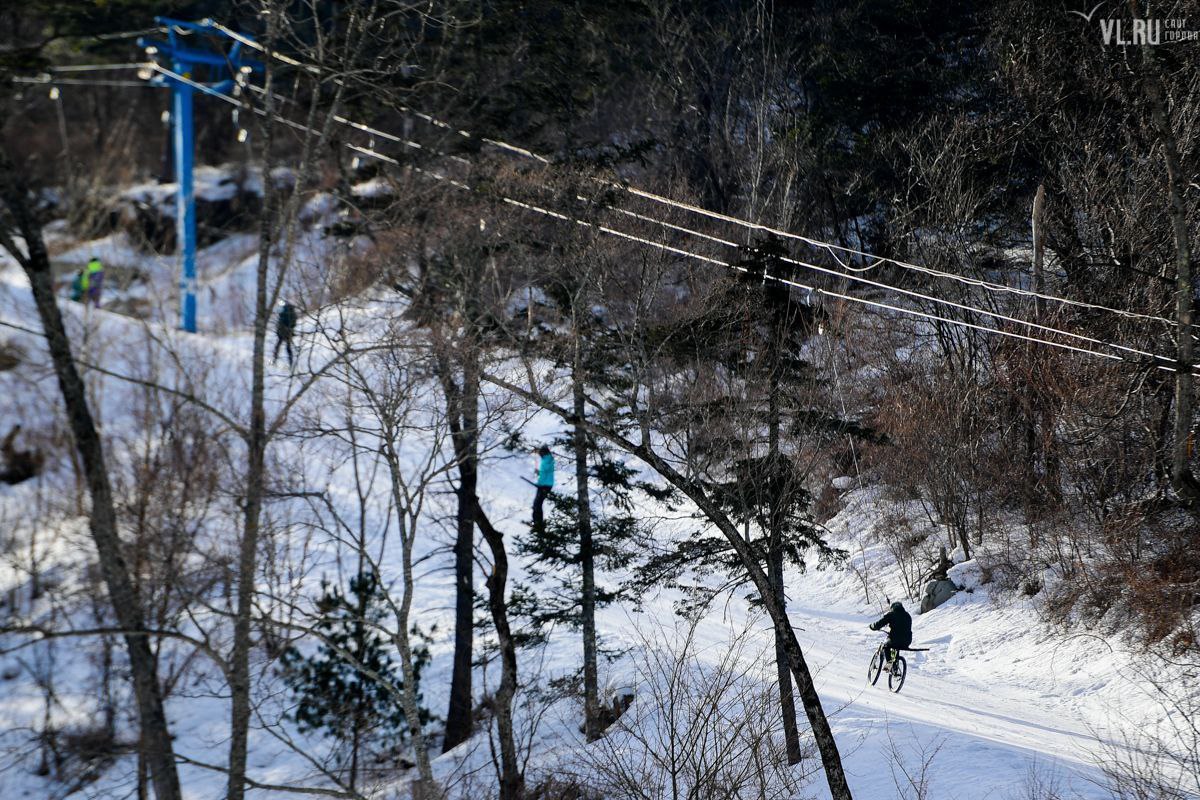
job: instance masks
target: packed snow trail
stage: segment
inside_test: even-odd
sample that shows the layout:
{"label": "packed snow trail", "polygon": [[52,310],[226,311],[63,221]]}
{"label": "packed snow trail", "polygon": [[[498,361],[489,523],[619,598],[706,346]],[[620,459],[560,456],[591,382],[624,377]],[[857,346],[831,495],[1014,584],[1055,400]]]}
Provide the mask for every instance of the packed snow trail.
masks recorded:
{"label": "packed snow trail", "polygon": [[[997,599],[993,584],[979,584],[973,561],[951,570],[956,582],[973,586],[928,614],[916,614],[918,603],[903,596],[898,568],[875,532],[897,505],[881,499],[878,486],[845,493],[841,512],[827,523],[830,543],[851,552],[851,564],[787,573],[788,610],[837,738],[855,800],[907,800],[918,797],[904,772],[919,780],[922,762],[929,759],[927,800],[1027,800],[1031,783],[1057,790],[1066,800],[1111,800],[1098,763],[1112,757],[1109,748],[1158,712],[1153,699],[1134,671],[1139,656],[1125,652],[1117,639],[1101,644],[1099,637],[1052,630],[1041,622],[1035,599],[1018,594]],[[885,677],[872,687],[866,677],[868,663],[885,634],[867,627],[882,614],[887,592],[913,612],[914,647],[930,647],[929,652],[907,653],[908,676],[900,694],[889,693]],[[599,611],[598,627],[609,646],[636,648],[667,640],[679,594],[666,590],[644,600],[641,614],[617,605]],[[698,625],[698,659],[710,661],[728,648],[730,634],[749,625],[761,653],[771,653],[771,625],[748,608],[741,591],[720,597]],[[530,488],[515,475],[493,474],[484,493],[513,531],[527,523]],[[540,733],[533,773],[555,774],[557,761],[575,748],[586,747],[568,718],[557,730]],[[564,630],[554,636],[542,658],[546,674],[568,674],[578,667],[578,637]],[[482,766],[486,744],[474,755],[439,759],[443,777]],[[610,685],[639,685],[627,661],[602,667],[602,681]],[[532,440],[551,439],[555,421],[539,416],[529,426]],[[805,797],[829,797],[819,773],[806,789]],[[862,575],[867,575],[873,603],[865,603]]]}
{"label": "packed snow trail", "polygon": [[[867,664],[884,635],[866,629],[869,618],[803,607],[792,609],[791,618],[803,630],[799,635],[840,744],[856,797],[871,800],[898,797],[896,778],[904,785],[906,776],[892,768],[897,754],[909,772],[919,771],[923,757],[934,756],[931,768],[932,797],[963,800],[1018,797],[1021,782],[1034,769],[1046,770],[1072,791],[1089,798],[1109,796],[1090,781],[1101,778],[1092,763],[1101,746],[1082,715],[1067,713],[1050,697],[971,674],[972,659],[945,660],[952,634],[936,636],[934,642],[922,637],[923,629],[942,628],[928,615],[916,616],[917,646],[932,645],[929,653],[906,653],[909,674],[899,695],[888,691],[885,676],[873,687],[866,678]],[[1001,649],[990,657],[1012,659],[1014,655]]]}

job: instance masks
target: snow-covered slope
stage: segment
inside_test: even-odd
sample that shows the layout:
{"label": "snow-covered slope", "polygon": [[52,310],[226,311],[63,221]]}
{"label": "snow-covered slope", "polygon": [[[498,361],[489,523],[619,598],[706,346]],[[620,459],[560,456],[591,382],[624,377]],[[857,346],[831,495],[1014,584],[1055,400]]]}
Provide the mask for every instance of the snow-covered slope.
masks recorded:
{"label": "snow-covered slope", "polygon": [[[914,617],[915,647],[929,647],[929,652],[909,653],[909,676],[900,694],[867,683],[867,666],[882,636],[866,626],[882,614],[883,591],[895,599],[903,595],[898,573],[873,531],[884,511],[877,487],[850,491],[843,511],[828,523],[834,543],[852,550],[851,565],[788,575],[789,611],[837,738],[855,796],[869,800],[918,796],[910,778],[926,785],[927,797],[964,800],[1019,798],[1034,785],[1057,787],[1063,797],[1110,798],[1097,763],[1110,759],[1142,725],[1156,721],[1159,712],[1152,690],[1139,682],[1136,654],[1123,650],[1120,642],[1105,643],[1048,629],[1038,622],[1032,600],[992,597],[985,589],[960,593],[935,611]],[[760,675],[769,681],[770,626],[738,596],[718,603],[700,623],[695,636],[707,644],[699,659],[716,661],[748,625],[753,632],[746,656],[760,659]],[[601,613],[599,625],[609,644],[642,649],[650,638],[660,637],[678,596],[667,592],[647,600],[640,616],[615,608]],[[535,747],[534,773],[550,775],[578,767],[574,749],[587,746],[572,725],[552,725]],[[578,660],[579,639],[565,634],[551,643],[548,661],[570,671]],[[639,685],[637,657],[627,656],[604,671],[609,686]],[[452,755],[442,758],[442,773],[448,778],[487,757],[483,747],[473,758]],[[804,796],[829,796],[818,775]],[[874,603],[864,601],[862,569],[866,569]],[[955,569],[958,574],[973,567],[970,562]]]}
{"label": "snow-covered slope", "polygon": [[[850,552],[849,564],[787,575],[790,613],[839,742],[856,797],[865,800],[918,796],[912,782],[928,783],[928,797],[965,800],[1019,798],[1034,777],[1058,784],[1064,797],[1107,798],[1097,761],[1156,719],[1158,706],[1138,672],[1140,658],[1120,644],[1050,630],[1037,621],[1032,599],[992,595],[984,585],[915,620],[916,644],[930,651],[911,654],[908,681],[899,695],[866,683],[866,666],[881,636],[865,626],[878,615],[885,596],[902,597],[901,579],[875,529],[898,510],[875,485],[844,491],[839,513],[827,523],[832,543]],[[144,371],[147,357],[169,376],[170,359],[150,341],[166,337],[224,392],[213,402],[237,417],[248,371],[247,331],[183,339],[152,324],[69,306],[69,321],[112,370]],[[603,667],[602,682],[609,687],[634,686],[635,719],[660,727],[638,667],[647,648],[671,643],[678,593],[667,589],[643,599],[641,611],[618,607],[603,610],[598,623],[606,645],[626,653]],[[698,662],[716,665],[737,638],[748,676],[770,682],[770,629],[737,593],[715,604],[695,629]],[[587,767],[574,700],[544,703],[525,698],[521,714],[530,754],[530,781]],[[220,764],[224,757],[225,704],[202,676],[170,699],[168,709],[181,753],[198,762]],[[416,620],[426,629],[438,628],[423,686],[429,708],[444,712],[451,654],[452,586],[449,574],[424,568]],[[25,514],[35,487],[0,488],[0,519],[23,519],[15,535],[41,537],[44,559],[69,582],[89,544],[80,517],[43,531]],[[528,523],[527,464],[494,453],[484,468],[480,494],[498,527],[511,532]],[[261,728],[253,733],[251,777],[267,783],[326,785],[297,750]],[[10,720],[4,744],[13,748],[41,718],[37,687],[15,656],[3,655],[0,668],[16,675],[0,685],[0,718]],[[483,798],[494,781],[486,732],[436,761],[435,768],[448,785]],[[0,396],[38,423],[53,417],[55,387],[47,371],[26,369],[0,374]],[[577,670],[580,639],[570,631],[555,631],[545,649],[521,653],[522,675],[531,687]],[[330,496],[348,504],[354,493],[347,468],[334,466],[338,454],[283,440],[278,455],[283,462],[301,460],[311,475],[327,475]],[[311,604],[322,576],[336,569],[337,542],[318,533],[302,541],[305,574],[296,578],[294,601]],[[132,423],[134,389],[94,374],[90,377],[110,436]],[[9,265],[0,276],[0,320],[28,328],[38,328],[23,278]],[[61,789],[30,773],[29,760],[12,759],[0,778],[4,796],[48,797]],[[422,554],[443,566],[449,533],[436,522],[448,514],[450,499],[434,497],[427,511],[431,535],[421,543]],[[223,796],[223,774],[195,766],[183,766],[188,798],[208,800]],[[201,256],[214,266],[234,260],[229,281],[246,281],[245,241],[234,239]],[[126,791],[131,761],[121,758],[84,793],[103,798]],[[529,441],[548,440],[561,430],[557,419],[524,409],[524,432]],[[85,714],[91,703],[82,677],[78,687],[62,690],[62,719]],[[276,369],[267,388],[274,408],[297,388],[298,381]],[[90,667],[87,652],[59,649],[62,674],[85,674]],[[22,589],[27,578],[15,562],[0,573],[0,592]],[[303,410],[318,415],[331,399],[317,391]],[[663,537],[696,526],[689,518],[660,528]],[[802,789],[801,796],[824,796],[819,773]],[[613,741],[630,751],[646,744],[616,731]],[[382,796],[393,796],[404,788],[402,776],[381,787]],[[61,464],[41,481],[66,482],[69,471]],[[39,353],[37,337],[18,335],[27,351]],[[479,675],[477,688],[495,683],[496,669]],[[298,741],[319,750],[320,738],[297,736]],[[955,574],[969,582],[972,564],[963,564]],[[384,567],[397,570],[396,553],[387,552]],[[513,580],[524,578],[523,565],[515,558]],[[104,243],[89,243],[76,249],[82,254]],[[286,697],[272,707],[286,712]]]}

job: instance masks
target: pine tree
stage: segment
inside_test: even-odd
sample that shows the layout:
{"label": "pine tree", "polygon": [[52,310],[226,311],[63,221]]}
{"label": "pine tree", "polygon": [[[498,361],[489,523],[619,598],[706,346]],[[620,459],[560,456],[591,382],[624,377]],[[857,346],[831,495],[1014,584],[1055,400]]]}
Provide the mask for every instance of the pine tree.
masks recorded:
{"label": "pine tree", "polygon": [[[699,318],[688,318],[681,327],[687,335],[677,337],[675,330],[662,332],[663,341],[675,341],[682,359],[716,360],[733,390],[691,410],[697,416],[688,424],[707,431],[710,421],[720,420],[720,430],[706,434],[717,438],[708,443],[704,482],[708,495],[743,532],[743,539],[767,573],[777,605],[785,608],[784,567],[788,564],[804,569],[810,547],[824,560],[839,555],[826,542],[810,515],[811,497],[789,447],[799,433],[863,432],[849,423],[821,410],[806,398],[806,390],[818,385],[817,373],[802,355],[804,343],[816,330],[820,310],[802,301],[789,285],[771,278],[791,278],[783,243],[770,238],[746,248],[739,263],[742,279],[717,289]],[[646,588],[679,578],[684,572],[724,574],[737,586],[748,579],[744,563],[724,537],[698,536],[679,541],[672,549],[654,555],[639,567],[638,586]],[[778,685],[789,763],[796,763],[801,756],[791,681],[782,639],[777,636]],[[694,595],[687,605],[704,606],[718,589],[691,587]]]}
{"label": "pine tree", "polygon": [[[532,582],[518,585],[513,602],[514,610],[530,623],[527,641],[540,641],[550,626],[564,624],[577,631],[581,626],[580,570],[583,558],[579,540],[579,502],[575,495],[554,491],[548,498],[550,510],[541,533],[532,529],[516,541],[517,552],[529,558],[527,570]],[[604,503],[590,503],[593,554],[599,571],[614,574],[627,570],[640,556],[647,525],[635,512],[638,495],[669,501],[672,492],[635,480],[636,471],[617,459],[611,449],[589,436],[589,482],[595,497]],[[625,585],[597,583],[595,591],[596,608],[631,597]],[[558,439],[554,449],[560,449],[569,443]]]}
{"label": "pine tree", "polygon": [[667,502],[675,493],[635,479],[636,472],[617,459],[614,451],[588,432],[588,421],[621,413],[605,403],[619,387],[627,389],[632,380],[614,321],[606,309],[605,270],[590,256],[591,241],[586,238],[555,240],[544,251],[553,254],[551,262],[534,276],[541,295],[514,313],[529,339],[524,343],[568,372],[571,384],[573,417],[568,435],[554,443],[558,452],[570,452],[573,469],[562,469],[560,474],[573,476],[573,494],[551,493],[551,511],[542,530],[533,529],[516,543],[521,552],[531,557],[533,583],[514,587],[514,610],[531,624],[526,640],[543,638],[549,626],[561,622],[581,631],[583,656],[584,731],[589,742],[599,737],[604,727],[599,698],[599,634],[596,623],[596,610],[621,598],[621,587],[600,585],[596,572],[624,570],[636,559],[646,527],[634,512],[637,494]]}
{"label": "pine tree", "polygon": [[[355,788],[368,739],[385,742],[385,752],[392,752],[410,736],[398,693],[404,686],[400,665],[393,661],[393,648],[378,626],[387,614],[384,590],[374,572],[364,571],[350,580],[348,594],[324,581],[318,606],[320,617],[314,626],[323,643],[309,656],[292,646],[282,656],[284,678],[296,701],[294,718],[301,732],[319,731],[336,740],[345,757],[350,787]],[[415,649],[417,675],[430,659],[427,646]],[[423,721],[430,719],[422,708]]]}

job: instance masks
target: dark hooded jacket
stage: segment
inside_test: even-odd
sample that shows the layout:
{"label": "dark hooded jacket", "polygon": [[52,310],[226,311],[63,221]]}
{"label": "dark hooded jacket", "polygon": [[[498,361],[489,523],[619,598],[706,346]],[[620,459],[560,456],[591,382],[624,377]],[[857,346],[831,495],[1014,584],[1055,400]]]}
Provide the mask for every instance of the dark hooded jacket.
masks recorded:
{"label": "dark hooded jacket", "polygon": [[297,319],[297,313],[295,307],[289,303],[285,303],[280,310],[277,317],[276,326],[276,333],[279,338],[284,339],[290,339],[294,332]]}
{"label": "dark hooded jacket", "polygon": [[912,644],[912,619],[908,612],[901,607],[892,609],[880,619],[870,625],[871,630],[879,630],[886,626],[890,626],[889,637],[889,644],[896,648],[905,648]]}

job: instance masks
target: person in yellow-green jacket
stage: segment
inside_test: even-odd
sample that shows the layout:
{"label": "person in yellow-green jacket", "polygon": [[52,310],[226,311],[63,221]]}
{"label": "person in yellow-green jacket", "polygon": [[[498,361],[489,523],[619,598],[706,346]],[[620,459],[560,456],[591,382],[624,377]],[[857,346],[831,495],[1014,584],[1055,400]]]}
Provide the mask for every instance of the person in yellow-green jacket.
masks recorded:
{"label": "person in yellow-green jacket", "polygon": [[104,268],[98,256],[93,256],[89,261],[85,269],[81,287],[87,298],[95,307],[99,309],[104,275]]}

